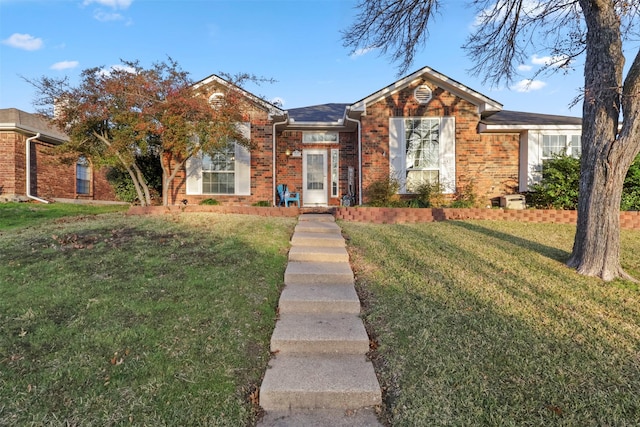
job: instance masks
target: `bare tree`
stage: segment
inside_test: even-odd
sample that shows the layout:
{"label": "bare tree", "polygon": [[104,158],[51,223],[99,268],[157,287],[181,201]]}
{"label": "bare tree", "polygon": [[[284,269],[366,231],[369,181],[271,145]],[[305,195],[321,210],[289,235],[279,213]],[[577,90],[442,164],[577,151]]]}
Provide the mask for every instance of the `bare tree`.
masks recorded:
{"label": "bare tree", "polygon": [[[636,36],[640,5],[637,0],[560,0],[548,1],[514,0],[473,0],[468,3],[477,13],[477,23],[464,48],[475,65],[471,72],[494,86],[512,82],[517,75],[517,66],[531,53],[548,52],[553,59],[541,72],[567,71],[578,58],[584,57],[584,72],[581,174],[577,229],[572,253],[567,263],[581,274],[599,277],[606,281],[618,278],[633,279],[621,268],[619,209],[625,174],[640,149],[640,53],[636,52],[634,60],[623,81],[625,58],[622,44],[625,38]],[[378,48],[400,64],[400,72],[405,72],[412,63],[416,52],[428,38],[428,24],[442,8],[439,0],[362,0],[358,5],[359,13],[354,24],[343,34],[344,43],[354,51],[365,48]]]}

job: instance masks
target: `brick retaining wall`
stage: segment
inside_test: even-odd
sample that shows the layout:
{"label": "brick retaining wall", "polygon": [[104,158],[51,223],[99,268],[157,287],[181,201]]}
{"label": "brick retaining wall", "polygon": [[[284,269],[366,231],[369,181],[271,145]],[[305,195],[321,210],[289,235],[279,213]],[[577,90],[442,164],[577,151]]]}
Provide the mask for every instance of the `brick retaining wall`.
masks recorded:
{"label": "brick retaining wall", "polygon": [[[379,223],[384,224],[429,222],[449,220],[503,220],[540,223],[552,223],[575,224],[577,219],[577,212],[569,210],[553,210],[531,209],[520,210],[475,208],[467,209],[441,208],[428,209],[408,208],[341,207],[337,208],[260,207],[248,206],[215,206],[189,205],[187,206],[160,206],[146,207],[134,206],[129,210],[129,214],[167,214],[185,212],[207,212],[245,214],[249,215],[294,217],[302,213],[309,213],[330,212],[338,219],[349,221]],[[620,213],[620,227],[627,229],[640,229],[640,211],[626,211]]]}

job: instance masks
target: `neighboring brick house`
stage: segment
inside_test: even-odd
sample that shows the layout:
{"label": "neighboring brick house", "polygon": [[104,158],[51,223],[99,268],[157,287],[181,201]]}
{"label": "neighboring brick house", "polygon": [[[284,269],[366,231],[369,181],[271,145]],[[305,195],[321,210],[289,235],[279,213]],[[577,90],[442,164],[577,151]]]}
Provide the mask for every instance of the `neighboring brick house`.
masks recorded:
{"label": "neighboring brick house", "polygon": [[[531,184],[540,180],[542,162],[557,153],[580,154],[581,118],[508,111],[504,111],[501,104],[428,67],[425,67],[354,103],[319,105],[285,111],[247,92],[247,122],[243,125],[254,146],[249,150],[235,146],[213,158],[206,156],[191,160],[181,178],[176,180],[169,203],[197,203],[207,197],[226,204],[247,205],[262,201],[277,204],[276,185],[286,183],[291,190],[300,192],[302,206],[336,206],[346,202],[359,204],[366,203],[367,188],[374,182],[393,176],[400,182],[400,193],[407,196],[422,181],[439,182],[449,195],[472,183],[482,206],[502,195],[528,191]],[[215,98],[216,88],[229,83],[213,75],[195,85],[200,88],[208,88],[207,95]]]}
{"label": "neighboring brick house", "polygon": [[53,148],[68,140],[67,136],[55,129],[42,116],[11,108],[9,109],[0,109],[0,200],[25,200],[33,199],[43,201],[58,199],[68,199],[94,201],[116,201],[115,193],[106,178],[106,170],[94,170],[89,160],[79,156],[75,162],[62,162],[60,157],[51,152]]}

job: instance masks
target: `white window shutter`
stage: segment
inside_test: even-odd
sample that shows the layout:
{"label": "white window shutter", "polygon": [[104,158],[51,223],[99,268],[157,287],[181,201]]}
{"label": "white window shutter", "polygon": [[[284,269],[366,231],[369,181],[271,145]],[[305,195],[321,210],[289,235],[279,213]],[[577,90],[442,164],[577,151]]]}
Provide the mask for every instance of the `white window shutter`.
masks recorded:
{"label": "white window shutter", "polygon": [[[235,186],[237,195],[251,195],[251,157],[250,150],[246,147],[242,146],[239,144],[235,144]],[[250,123],[248,122],[238,124],[239,129],[247,140],[250,140]]]}
{"label": "white window shutter", "polygon": [[442,117],[441,121],[440,136],[440,154],[440,181],[446,194],[451,194],[455,193],[456,187],[456,178],[455,133],[455,117]]}
{"label": "white window shutter", "polygon": [[390,178],[398,180],[400,185],[399,192],[404,194],[405,190],[406,175],[405,166],[405,133],[404,118],[389,118],[389,152]]}
{"label": "white window shutter", "polygon": [[198,195],[202,194],[202,155],[203,154],[199,153],[191,157],[186,161],[186,195]]}

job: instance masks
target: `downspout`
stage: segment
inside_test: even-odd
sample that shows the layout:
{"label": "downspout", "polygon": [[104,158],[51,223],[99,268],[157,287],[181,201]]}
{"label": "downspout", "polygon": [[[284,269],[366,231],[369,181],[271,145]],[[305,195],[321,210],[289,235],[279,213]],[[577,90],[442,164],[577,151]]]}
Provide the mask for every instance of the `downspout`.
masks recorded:
{"label": "downspout", "polygon": [[42,199],[35,196],[31,195],[31,176],[30,172],[31,168],[30,149],[31,142],[41,136],[39,132],[34,136],[26,139],[26,193],[27,197],[45,204],[50,203],[46,200]]}
{"label": "downspout", "polygon": [[358,131],[357,135],[358,145],[358,205],[362,205],[362,152],[361,129],[361,124],[360,120],[355,119],[351,119],[346,113],[345,117],[347,121],[355,122],[357,126],[357,131]]}
{"label": "downspout", "polygon": [[281,122],[274,122],[273,125],[272,139],[273,137],[272,146],[272,177],[273,175],[272,184],[272,197],[273,197],[272,201],[274,208],[276,205],[276,196],[277,178],[276,173],[277,175],[276,154],[276,125],[286,124],[288,120],[285,120]]}

